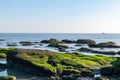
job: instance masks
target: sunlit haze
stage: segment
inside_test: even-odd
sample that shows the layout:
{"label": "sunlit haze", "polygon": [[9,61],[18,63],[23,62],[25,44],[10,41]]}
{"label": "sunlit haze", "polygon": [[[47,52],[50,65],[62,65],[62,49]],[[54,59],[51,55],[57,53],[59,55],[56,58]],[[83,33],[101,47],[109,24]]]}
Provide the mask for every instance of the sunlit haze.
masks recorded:
{"label": "sunlit haze", "polygon": [[3,33],[104,33],[119,33],[120,31],[120,0],[0,0],[0,32]]}

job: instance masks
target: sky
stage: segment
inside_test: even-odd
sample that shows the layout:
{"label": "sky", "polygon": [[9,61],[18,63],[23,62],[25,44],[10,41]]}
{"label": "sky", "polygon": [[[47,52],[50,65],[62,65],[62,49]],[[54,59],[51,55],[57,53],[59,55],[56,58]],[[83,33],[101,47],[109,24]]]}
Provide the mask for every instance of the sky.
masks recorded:
{"label": "sky", "polygon": [[104,33],[120,33],[120,0],[0,0],[0,33]]}

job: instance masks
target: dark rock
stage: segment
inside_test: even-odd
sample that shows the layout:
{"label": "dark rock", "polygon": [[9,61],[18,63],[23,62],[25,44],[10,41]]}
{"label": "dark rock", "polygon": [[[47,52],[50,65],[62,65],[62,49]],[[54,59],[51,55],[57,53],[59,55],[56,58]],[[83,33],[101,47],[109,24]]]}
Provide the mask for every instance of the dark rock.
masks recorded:
{"label": "dark rock", "polygon": [[18,46],[18,44],[16,43],[9,43],[5,46]]}
{"label": "dark rock", "polygon": [[75,44],[77,45],[73,45],[76,46],[84,46],[81,44]]}
{"label": "dark rock", "polygon": [[101,70],[101,75],[104,75],[109,76],[113,75],[114,69],[113,67],[105,67],[101,68],[100,72]]}
{"label": "dark rock", "polygon": [[91,71],[82,71],[81,74],[81,76],[85,77],[93,75]]}
{"label": "dark rock", "polygon": [[41,43],[50,43],[50,41],[48,40],[42,40]]}
{"label": "dark rock", "polygon": [[102,43],[94,44],[90,44],[87,46],[91,47],[104,48],[120,48],[120,46],[117,45],[113,42],[106,42]]}
{"label": "dark rock", "polygon": [[19,43],[23,46],[30,46],[35,44],[32,42],[27,41],[23,41]]}
{"label": "dark rock", "polygon": [[64,75],[63,77],[62,75],[62,80],[76,80],[74,78],[68,75]]}
{"label": "dark rock", "polygon": [[94,50],[87,48],[81,48],[77,51],[85,52],[96,53],[108,55],[116,55],[117,53],[118,52],[110,51],[100,51]]}
{"label": "dark rock", "polygon": [[7,41],[4,39],[0,39],[0,41]]}
{"label": "dark rock", "polygon": [[5,64],[0,63],[0,68],[7,68],[7,65]]}
{"label": "dark rock", "polygon": [[76,43],[81,44],[95,44],[97,43],[93,40],[89,39],[78,39]]}
{"label": "dark rock", "polygon": [[116,53],[120,55],[120,51],[119,51]]}
{"label": "dark rock", "polygon": [[61,41],[63,42],[61,43],[76,43],[76,41],[72,40],[65,39]]}

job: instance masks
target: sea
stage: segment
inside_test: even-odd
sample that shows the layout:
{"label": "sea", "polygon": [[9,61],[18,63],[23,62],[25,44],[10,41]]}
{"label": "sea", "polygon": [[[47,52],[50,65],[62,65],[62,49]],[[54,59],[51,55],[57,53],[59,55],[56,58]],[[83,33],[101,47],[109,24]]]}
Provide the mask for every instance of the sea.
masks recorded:
{"label": "sea", "polygon": [[[118,45],[120,45],[120,34],[116,34],[104,33],[0,33],[0,48],[15,48],[30,49],[35,49],[48,50],[56,52],[59,52],[57,48],[48,47],[48,44],[44,44],[40,45],[42,40],[54,38],[60,40],[67,39],[71,40],[86,39],[91,39],[96,41],[96,43],[107,42],[112,41],[110,42],[114,42]],[[7,70],[1,70],[0,72],[0,76],[12,75],[16,75],[17,76],[17,80],[20,80],[22,75],[30,76],[25,74],[18,70],[5,69]],[[80,46],[74,46],[77,44],[65,44],[63,45],[68,45],[70,48],[67,49],[68,52],[76,52],[76,50],[82,47],[85,47],[90,48],[86,45]],[[40,43],[35,45],[29,46],[22,46],[18,43],[22,41],[38,42]],[[102,49],[102,50],[107,51],[120,51],[120,48],[104,48],[106,49]],[[19,45],[17,46],[7,46],[7,44],[11,44],[13,43],[17,43]],[[98,54],[88,53],[82,52],[82,54],[89,55],[98,55]],[[6,63],[6,60],[4,60],[0,59],[0,63]],[[107,56],[113,56],[111,57],[120,56],[118,55],[104,55]],[[100,48],[93,48],[91,49],[97,50],[101,50]],[[104,54],[99,54],[101,55],[102,55]],[[19,72],[16,72],[17,71]]]}

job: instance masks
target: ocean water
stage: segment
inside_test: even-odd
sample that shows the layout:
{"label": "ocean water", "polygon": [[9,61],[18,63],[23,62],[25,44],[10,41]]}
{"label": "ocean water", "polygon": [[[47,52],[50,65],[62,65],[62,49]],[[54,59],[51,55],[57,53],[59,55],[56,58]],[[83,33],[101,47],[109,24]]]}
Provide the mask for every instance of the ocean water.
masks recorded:
{"label": "ocean water", "polygon": [[[98,43],[102,42],[106,42],[110,41],[114,42],[119,45],[120,45],[120,34],[97,34],[89,33],[85,34],[84,32],[84,34],[80,33],[60,33],[62,34],[58,33],[0,33],[0,39],[5,39],[5,41],[0,41],[0,47],[3,48],[7,48],[11,47],[9,48],[13,47],[18,48],[33,49],[38,49],[47,50],[54,51],[58,52],[58,49],[57,48],[47,47],[48,44],[43,44],[41,47],[39,44],[31,46],[21,46],[19,43],[19,42],[24,41],[39,42],[42,40],[47,39],[54,38],[59,40],[66,39],[74,40],[81,39],[90,39],[94,40]],[[72,48],[67,49],[67,51],[71,52],[75,50],[80,48],[80,46],[75,46],[75,44],[64,44],[67,45]],[[106,51],[119,51],[120,49],[118,48],[110,48],[112,49],[107,48],[103,50]],[[16,43],[20,46],[5,46],[9,43]],[[98,48],[93,48],[91,49],[98,50],[102,50]],[[83,53],[87,55],[93,55],[88,53],[87,53]],[[89,47],[85,45],[83,46],[81,47]]]}

